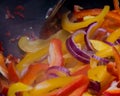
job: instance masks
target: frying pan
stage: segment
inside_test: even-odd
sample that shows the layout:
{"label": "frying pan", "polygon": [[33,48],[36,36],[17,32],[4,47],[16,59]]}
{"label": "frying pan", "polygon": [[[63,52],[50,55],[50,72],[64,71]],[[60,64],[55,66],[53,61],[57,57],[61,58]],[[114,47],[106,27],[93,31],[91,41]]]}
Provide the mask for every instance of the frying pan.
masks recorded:
{"label": "frying pan", "polygon": [[[34,35],[40,37],[38,38],[42,38],[42,36],[47,34],[47,31],[43,33],[40,33],[43,31],[41,31],[46,21],[45,17],[47,12],[49,8],[51,8],[55,6],[59,0],[0,0],[0,40],[3,44],[3,48],[4,48],[5,55],[9,54],[13,54],[15,56],[19,57],[23,54],[22,53],[18,47],[17,43],[20,36],[26,35],[31,36],[34,34]],[[112,0],[66,0],[63,5],[62,7],[63,9],[65,8],[69,10],[73,10],[73,5],[75,5],[76,4],[81,6],[86,9],[91,8],[103,8],[104,5],[110,5],[112,10],[113,7]],[[17,10],[25,16],[24,18],[20,17],[19,15],[15,15],[14,13],[16,9],[17,5],[18,6],[20,5],[24,7],[24,10]],[[13,19],[8,19],[5,17],[7,9],[7,10],[8,8],[12,15],[13,14],[15,18]]]}

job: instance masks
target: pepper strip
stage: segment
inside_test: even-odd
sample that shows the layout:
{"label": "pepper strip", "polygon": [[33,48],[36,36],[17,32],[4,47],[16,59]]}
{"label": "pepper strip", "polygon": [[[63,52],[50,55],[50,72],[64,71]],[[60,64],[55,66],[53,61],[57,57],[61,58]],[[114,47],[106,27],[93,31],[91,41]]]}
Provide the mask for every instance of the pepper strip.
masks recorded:
{"label": "pepper strip", "polygon": [[25,69],[23,68],[25,68],[31,64],[32,63],[38,60],[40,60],[40,58],[44,56],[46,53],[47,55],[48,49],[47,47],[44,48],[39,50],[33,53],[27,53],[23,59],[16,65],[17,70],[20,72],[23,70]]}
{"label": "pepper strip", "polygon": [[101,14],[99,13],[103,10],[101,9],[96,9],[98,8],[94,9],[90,9],[84,10],[80,10],[77,12],[76,13],[76,9],[73,15],[73,17],[78,18],[76,19],[83,18],[85,16],[95,16],[99,14]]}
{"label": "pepper strip", "polygon": [[[15,83],[10,86],[8,92],[7,96],[16,96],[15,93],[18,92],[24,91],[28,91],[32,89],[32,87],[19,82],[17,83]],[[33,94],[33,96],[34,96],[34,95]]]}
{"label": "pepper strip", "polygon": [[120,79],[120,55],[118,51],[115,47],[112,47],[113,51],[113,54],[115,59],[117,70],[118,75],[117,73],[118,76],[119,81]]}
{"label": "pepper strip", "polygon": [[112,75],[117,77],[118,75],[117,71],[116,64],[115,62],[110,62],[106,65],[107,67],[107,71]]}
{"label": "pepper strip", "polygon": [[51,40],[50,43],[49,50],[49,54],[48,58],[49,66],[63,66],[63,57],[62,48],[62,44],[61,40],[60,40],[56,38],[55,38]]}
{"label": "pepper strip", "polygon": [[48,64],[44,64],[36,63],[34,64],[32,64],[29,66],[27,71],[21,79],[20,81],[25,84],[29,85],[33,84],[34,80],[38,77],[39,73],[40,72],[47,69],[48,68]]}
{"label": "pepper strip", "polygon": [[30,91],[30,96],[39,96],[44,94],[57,88],[59,88],[65,86],[71,82],[79,78],[78,76],[70,77],[66,77],[68,76],[64,77],[58,77],[44,81],[36,85],[33,89],[33,90]]}
{"label": "pepper strip", "polygon": [[67,95],[72,96],[82,96],[80,95],[84,93],[83,92],[87,89],[89,82],[89,80],[87,76],[80,74],[82,75],[78,75],[79,78],[78,78],[75,80],[71,82],[65,86],[64,86],[61,88],[57,90],[51,92],[46,95],[47,96],[69,96]]}
{"label": "pepper strip", "polygon": [[114,8],[114,9],[119,10],[119,0],[113,0]]}
{"label": "pepper strip", "polygon": [[113,43],[120,37],[120,28],[118,29],[113,32],[107,37],[106,41]]}
{"label": "pepper strip", "polygon": [[101,13],[99,15],[94,18],[89,19],[81,22],[75,23],[69,21],[68,17],[67,17],[69,13],[65,14],[63,17],[62,21],[62,25],[63,29],[68,30],[66,31],[72,32],[78,29],[86,27],[90,24],[94,22],[100,22],[104,20],[104,18],[108,12],[109,10],[109,6],[105,6]]}
{"label": "pepper strip", "polygon": [[[108,48],[103,50],[97,51],[95,54],[98,56],[102,57],[106,57],[113,56],[113,53],[112,48],[111,46],[108,50]],[[115,45],[114,47],[118,50],[120,51],[120,45]]]}
{"label": "pepper strip", "polygon": [[20,78],[19,77],[19,76],[16,71],[14,62],[12,62],[8,64],[8,74],[9,80],[11,83],[18,82]]}
{"label": "pepper strip", "polygon": [[[57,96],[67,96],[65,95],[71,93],[69,96],[81,96],[86,89],[87,89],[89,82],[89,81],[88,77],[84,75],[80,75],[78,79],[71,83],[67,86],[64,88],[62,89],[64,90],[59,91],[59,95]],[[72,93],[71,92],[72,90]]]}

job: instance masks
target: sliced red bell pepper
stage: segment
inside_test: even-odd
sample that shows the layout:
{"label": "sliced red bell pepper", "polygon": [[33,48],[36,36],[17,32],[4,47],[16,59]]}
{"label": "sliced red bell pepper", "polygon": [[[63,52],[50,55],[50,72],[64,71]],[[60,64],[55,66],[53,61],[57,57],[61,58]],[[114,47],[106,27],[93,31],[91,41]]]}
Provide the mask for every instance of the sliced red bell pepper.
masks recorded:
{"label": "sliced red bell pepper", "polygon": [[9,86],[8,81],[4,80],[0,78],[0,93],[5,94],[3,95],[7,96],[7,94]]}
{"label": "sliced red bell pepper", "polygon": [[[45,80],[37,84],[33,89],[33,90],[30,91],[30,96],[47,96],[44,94],[48,94],[47,93],[52,91],[53,90],[60,88],[63,88],[61,87],[65,86],[71,82],[75,80],[78,80],[79,76],[66,76],[62,77],[58,77]],[[49,94],[48,96],[50,96]],[[56,94],[55,96],[57,96]]]}
{"label": "sliced red bell pepper", "polygon": [[40,72],[47,69],[48,68],[48,64],[34,63],[36,64],[32,64],[29,66],[27,71],[21,79],[20,81],[25,84],[31,85],[37,77],[38,77],[39,73]]}
{"label": "sliced red bell pepper", "polygon": [[71,93],[69,96],[81,96],[87,89],[88,85],[88,81],[87,84],[86,84],[83,86],[81,86]]}
{"label": "sliced red bell pepper", "polygon": [[[87,76],[83,75],[79,75],[79,78],[75,80],[72,82],[71,82],[67,85],[59,89],[48,94],[47,96],[69,96],[67,95],[74,96],[81,96],[82,93],[86,90],[89,83],[89,78],[88,80]],[[78,94],[80,95],[77,95]]]}
{"label": "sliced red bell pepper", "polygon": [[17,73],[14,62],[12,62],[8,64],[8,77],[10,82],[13,83],[19,81],[19,79],[20,79],[18,74]]}
{"label": "sliced red bell pepper", "polygon": [[62,42],[58,39],[54,38],[50,41],[49,54],[48,59],[50,66],[63,66],[63,60],[62,47]]}

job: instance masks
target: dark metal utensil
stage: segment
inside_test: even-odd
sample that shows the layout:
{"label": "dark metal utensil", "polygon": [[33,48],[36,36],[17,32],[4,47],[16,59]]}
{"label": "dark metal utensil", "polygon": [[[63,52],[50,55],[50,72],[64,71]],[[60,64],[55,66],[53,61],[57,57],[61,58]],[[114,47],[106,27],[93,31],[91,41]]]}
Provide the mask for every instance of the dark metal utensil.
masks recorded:
{"label": "dark metal utensil", "polygon": [[46,18],[47,16],[47,18],[44,23],[42,27],[41,28],[40,34],[40,38],[47,38],[51,35],[58,31],[61,27],[60,24],[61,24],[60,19],[62,19],[58,16],[60,16],[60,11],[64,4],[66,0],[59,0],[55,6],[54,6],[52,10],[50,10],[50,13],[48,10],[47,14]]}

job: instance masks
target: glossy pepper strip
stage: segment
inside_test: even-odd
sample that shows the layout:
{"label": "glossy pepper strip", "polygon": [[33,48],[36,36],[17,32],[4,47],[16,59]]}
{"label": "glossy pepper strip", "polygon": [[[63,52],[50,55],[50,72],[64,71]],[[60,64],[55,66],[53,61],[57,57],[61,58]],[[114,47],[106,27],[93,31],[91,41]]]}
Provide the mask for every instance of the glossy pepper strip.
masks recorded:
{"label": "glossy pepper strip", "polygon": [[[7,96],[16,96],[15,93],[17,92],[28,91],[32,89],[32,87],[24,84],[20,82],[16,82],[18,83],[15,83],[11,85],[10,85]],[[33,94],[33,96],[34,96],[34,95]]]}
{"label": "glossy pepper strip", "polygon": [[116,67],[116,63],[114,62],[110,62],[106,65],[107,67],[107,71],[111,74],[116,77],[118,76],[118,72],[117,74],[118,71]]}
{"label": "glossy pepper strip", "polygon": [[90,64],[85,64],[87,65],[80,66],[75,72],[71,73],[72,76],[76,76],[80,74],[88,75],[87,74],[87,73],[90,68]]}
{"label": "glossy pepper strip", "polygon": [[69,96],[67,95],[72,96],[81,96],[85,90],[86,90],[89,83],[89,78],[88,80],[87,76],[83,75],[78,75],[78,78],[75,80],[69,83],[65,86],[63,86],[63,87],[48,94],[45,96]]}
{"label": "glossy pepper strip", "polygon": [[0,93],[4,94],[6,96],[8,91],[9,86],[8,82],[4,80],[1,78],[0,79]]}
{"label": "glossy pepper strip", "polygon": [[55,90],[53,89],[59,88],[65,86],[71,82],[78,79],[80,77],[77,76],[71,77],[65,76],[67,77],[58,77],[51,79],[49,79],[38,84],[32,89],[34,90],[31,90],[30,95],[31,96],[39,96],[49,92],[50,91]]}
{"label": "glossy pepper strip", "polygon": [[[79,80],[76,80],[69,85],[65,87],[63,91],[62,90],[61,94],[59,90],[59,96],[65,96],[65,95],[70,93],[70,95],[68,96],[81,96],[83,93],[87,88],[89,83],[89,79],[86,77],[88,76],[80,75],[81,76],[77,79]],[[71,93],[71,91],[72,91],[72,92]]]}
{"label": "glossy pepper strip", "polygon": [[25,84],[29,85],[33,84],[34,80],[38,77],[39,73],[40,72],[47,69],[48,68],[48,64],[45,64],[35,63],[33,64],[32,64],[29,66],[27,71],[21,79],[20,81]]}
{"label": "glossy pepper strip", "polygon": [[113,32],[107,37],[107,41],[113,43],[120,37],[120,28],[118,29],[117,29]]}
{"label": "glossy pepper strip", "polygon": [[113,51],[113,54],[115,59],[117,70],[118,76],[119,81],[120,79],[120,55],[118,51],[115,47],[112,47]]}
{"label": "glossy pepper strip", "polygon": [[110,49],[108,48],[112,47],[102,41],[98,40],[90,40],[91,43],[95,50],[100,51],[106,49]]}
{"label": "glossy pepper strip", "polygon": [[20,79],[18,74],[17,73],[14,62],[12,62],[8,64],[8,73],[9,81],[12,83],[19,81],[19,79]]}
{"label": "glossy pepper strip", "polygon": [[[95,53],[96,55],[102,57],[106,57],[113,56],[113,54],[112,47],[108,48],[110,49],[106,49],[98,51]],[[114,47],[118,50],[120,51],[120,45],[115,45]]]}
{"label": "glossy pepper strip", "polygon": [[48,58],[49,66],[63,66],[63,60],[62,47],[62,43],[59,39],[53,38],[50,42],[49,50],[49,54]]}
{"label": "glossy pepper strip", "polygon": [[75,23],[69,21],[68,17],[67,17],[69,13],[65,14],[63,17],[62,21],[62,25],[63,29],[68,30],[66,31],[72,32],[78,29],[86,27],[90,24],[94,22],[100,22],[104,20],[104,18],[108,12],[109,10],[109,6],[105,6],[101,13],[99,15],[94,18],[89,19],[81,22]]}
{"label": "glossy pepper strip", "polygon": [[16,65],[17,70],[20,72],[22,72],[23,69],[24,71],[24,68],[28,67],[30,64],[41,59],[44,55],[48,53],[48,48],[47,47],[42,49],[41,49],[33,53],[27,53],[23,59]]}

